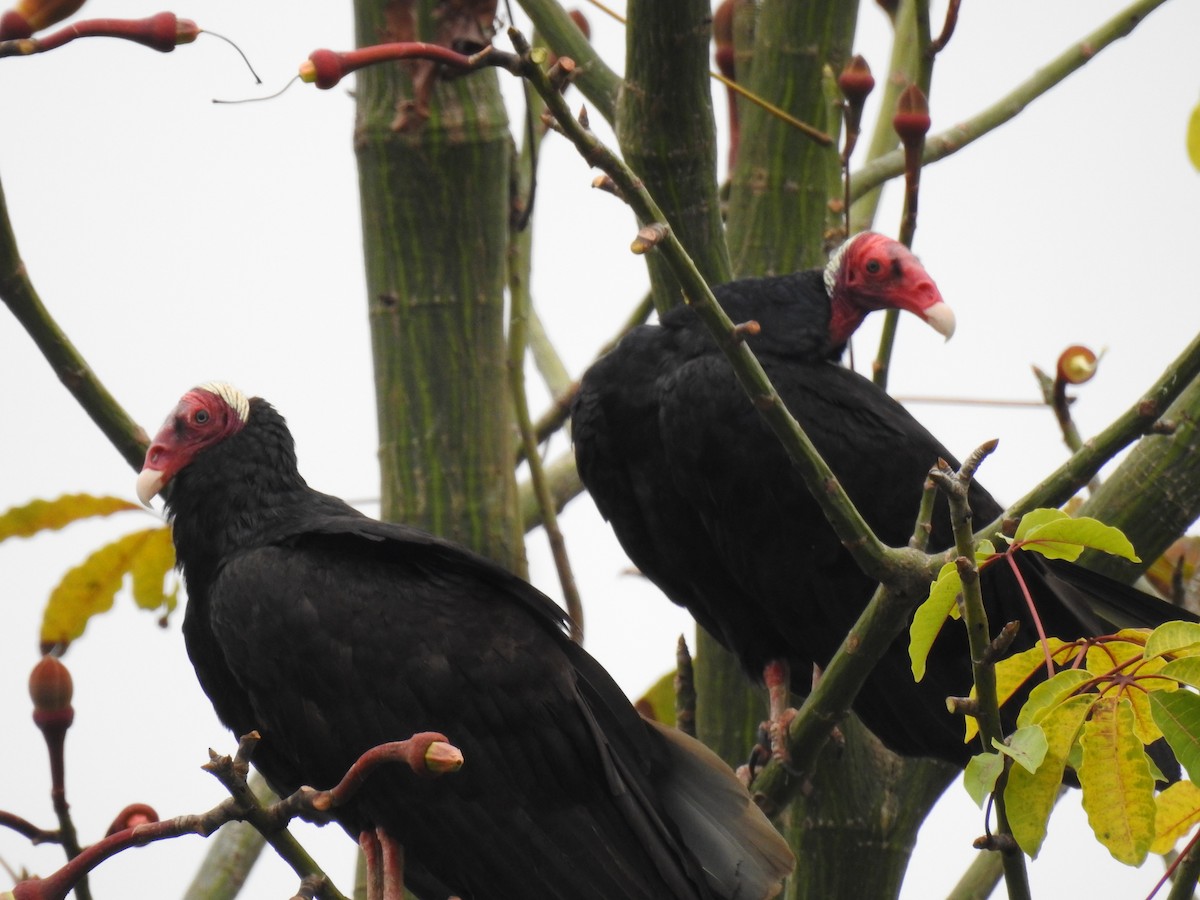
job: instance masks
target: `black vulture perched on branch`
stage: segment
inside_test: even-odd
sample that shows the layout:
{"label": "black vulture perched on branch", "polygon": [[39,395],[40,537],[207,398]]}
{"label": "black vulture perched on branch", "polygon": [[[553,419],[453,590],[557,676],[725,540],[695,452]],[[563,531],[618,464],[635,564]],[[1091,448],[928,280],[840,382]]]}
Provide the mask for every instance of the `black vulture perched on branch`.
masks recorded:
{"label": "black vulture perched on branch", "polygon": [[442,732],[465,756],[462,770],[436,780],[421,779],[400,765],[380,769],[337,818],[350,834],[403,844],[411,888],[429,900],[452,893],[466,900],[521,900],[562,897],[596,900],[714,900],[773,897],[793,862],[788,848],[725,765],[696,741],[643,720],[598,663],[565,636],[560,608],[526,582],[469,551],[410,527],[370,520],[339,499],[311,490],[298,472],[292,437],[272,405],[223,384],[208,384],[186,393],[155,438],[138,481],[138,496],[145,502],[169,484],[167,506],[189,596],[184,628],[189,655],[220,719],[236,733],[262,732],[253,761],[276,790],[286,794],[303,785],[331,788],[366,749],[422,731]]}
{"label": "black vulture perched on branch", "polygon": [[[739,384],[727,359],[692,310],[677,307],[654,325],[639,326],[585,374],[571,414],[579,475],[630,557],[643,573],[737,656],[750,677],[769,680],[787,662],[795,691],[807,693],[812,665],[826,665],[876,589],[843,547],[788,456]],[[745,338],[788,407],[881,541],[903,547],[911,536],[926,475],[939,458],[953,462],[954,456],[883,390],[838,362],[853,331],[870,310],[890,307],[916,313],[949,338],[955,321],[923,267],[903,245],[877,234],[862,233],[841,246],[824,270],[736,281],[713,289],[732,321],[759,323]],[[855,701],[854,711],[896,753],[937,757],[962,765],[973,751],[964,743],[962,720],[947,713],[945,698],[968,693],[972,681],[968,646],[959,629],[945,629],[934,645],[923,682],[913,682],[905,634],[897,638]],[[1185,615],[1175,607],[1069,563],[1022,553],[1017,557],[1047,631],[1067,639],[1108,633],[1126,625],[1153,626]],[[982,574],[988,615],[995,628],[1015,619],[1023,625],[1016,647],[1030,646],[1036,635],[1021,591],[1007,566],[991,566]],[[969,499],[977,522],[991,521],[1003,509],[983,488],[973,484]],[[953,542],[944,500],[938,499],[929,547],[942,550]]]}

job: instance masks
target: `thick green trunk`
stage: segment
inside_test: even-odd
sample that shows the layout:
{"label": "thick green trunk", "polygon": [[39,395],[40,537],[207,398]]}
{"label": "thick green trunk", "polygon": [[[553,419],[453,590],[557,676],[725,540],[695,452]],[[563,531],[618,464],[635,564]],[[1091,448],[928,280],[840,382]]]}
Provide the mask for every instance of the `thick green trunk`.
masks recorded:
{"label": "thick green trunk", "polygon": [[[731,181],[727,235],[735,276],[787,273],[815,265],[824,259],[822,239],[831,199],[838,198],[838,147],[822,146],[757,105],[738,100],[741,129],[740,151]],[[826,65],[836,74],[848,58],[856,24],[857,4],[837,2],[792,3],[787,0],[767,0],[758,7],[751,48],[738,45],[738,80],[749,90],[801,120],[835,137],[839,130],[839,119],[821,83]],[[738,39],[743,40],[744,29],[738,28]]]}
{"label": "thick green trunk", "polygon": [[[822,756],[808,790],[783,816],[783,824],[797,857],[797,871],[788,884],[788,898],[893,897],[898,894],[919,827],[954,772],[943,764],[900,759],[886,750],[856,722],[847,722],[843,730],[846,742],[841,752],[830,746]],[[840,197],[838,147],[822,147],[754,105],[740,102],[741,147],[731,186],[727,237],[738,276],[783,273],[823,263],[823,238],[830,215],[830,200]],[[833,2],[802,4],[776,0],[760,5],[751,48],[738,53],[739,78],[750,90],[836,138],[840,124],[821,82],[825,65],[836,74],[845,63],[854,34],[856,5]]]}
{"label": "thick green trunk", "polygon": [[[708,65],[711,36],[711,10],[709,0],[683,0],[669,4],[630,0],[627,9],[626,79],[618,102],[616,127],[624,159],[639,176],[666,215],[677,236],[707,281],[717,283],[729,280],[731,272],[717,197],[715,132]],[[653,253],[647,257],[656,307],[662,312],[681,301],[680,287],[663,260]]]}
{"label": "thick green trunk", "polygon": [[[511,138],[493,69],[450,80],[433,79],[426,120],[410,110],[411,128],[394,131],[398,105],[415,99],[414,78],[429,77],[425,68],[397,64],[370,68],[358,74],[355,143],[359,166],[369,311],[376,376],[383,516],[409,522],[464,544],[515,570],[524,569],[521,531],[516,515],[510,400],[506,386],[503,297],[507,248]],[[385,41],[396,34],[379,0],[361,0],[355,7],[359,45]],[[429,2],[414,6],[416,39],[435,40]]]}
{"label": "thick green trunk", "polygon": [[1144,437],[1117,469],[1085,503],[1079,513],[1122,529],[1134,544],[1142,561],[1139,565],[1091,550],[1080,560],[1088,567],[1127,582],[1132,581],[1200,516],[1200,399],[1200,381],[1194,381],[1180,396],[1162,417],[1176,425],[1172,434]]}

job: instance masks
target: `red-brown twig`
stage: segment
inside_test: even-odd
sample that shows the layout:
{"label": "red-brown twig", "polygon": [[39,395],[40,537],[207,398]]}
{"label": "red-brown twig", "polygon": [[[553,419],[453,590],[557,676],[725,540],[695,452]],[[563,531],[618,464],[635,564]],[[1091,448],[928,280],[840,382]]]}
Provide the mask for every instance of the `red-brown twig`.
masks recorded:
{"label": "red-brown twig", "polygon": [[432,61],[465,71],[486,67],[500,67],[519,75],[521,62],[516,55],[496,50],[489,45],[477,53],[466,55],[436,44],[421,42],[398,42],[370,46],[340,53],[326,49],[315,50],[300,67],[299,76],[302,81],[315,84],[319,89],[329,89],[335,86],[347,75],[361,68],[385,62],[416,59]]}
{"label": "red-brown twig", "polygon": [[131,41],[161,52],[171,52],[177,45],[194,42],[202,30],[193,21],[179,18],[171,13],[165,12],[143,19],[93,19],[80,21],[43,37],[32,37],[0,42],[0,57],[32,55],[56,49],[78,38],[87,37],[110,37]]}

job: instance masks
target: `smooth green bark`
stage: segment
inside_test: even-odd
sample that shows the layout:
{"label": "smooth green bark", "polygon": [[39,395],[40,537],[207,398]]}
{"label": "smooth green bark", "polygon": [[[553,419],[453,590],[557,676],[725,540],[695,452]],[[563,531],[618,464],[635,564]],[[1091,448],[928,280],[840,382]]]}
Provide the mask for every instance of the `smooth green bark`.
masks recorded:
{"label": "smooth green bark", "polygon": [[[517,571],[524,570],[522,533],[517,520],[510,401],[506,386],[503,298],[507,249],[511,139],[494,69],[447,80],[433,77],[426,119],[409,109],[410,128],[394,130],[399,104],[421,99],[414,85],[429,74],[424,64],[376,66],[359,73],[356,88],[357,110],[354,141],[358,157],[369,312],[375,365],[384,517],[408,522],[464,544]],[[363,0],[355,5],[359,45],[385,40],[391,33],[385,26],[385,3]],[[432,3],[415,4],[417,39],[433,40]]]}
{"label": "smooth green bark", "polygon": [[[627,10],[626,49],[626,77],[618,101],[616,127],[624,161],[639,175],[705,279],[711,284],[727,281],[732,275],[717,195],[715,130],[709,75],[709,50],[711,39],[711,10],[708,0],[682,0],[670,4],[631,0]],[[653,252],[647,256],[655,305],[661,313],[682,301],[679,284],[663,259]]]}

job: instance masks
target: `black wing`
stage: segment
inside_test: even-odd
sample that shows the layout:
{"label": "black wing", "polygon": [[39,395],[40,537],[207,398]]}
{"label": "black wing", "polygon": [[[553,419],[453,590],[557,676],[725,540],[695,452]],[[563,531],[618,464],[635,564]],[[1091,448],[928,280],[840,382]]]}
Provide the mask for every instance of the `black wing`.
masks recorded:
{"label": "black wing", "polygon": [[355,517],[327,516],[308,522],[305,534],[236,555],[226,562],[208,594],[211,627],[227,669],[245,697],[252,721],[226,721],[235,731],[255,727],[264,734],[258,758],[265,775],[283,790],[295,789],[297,776],[321,788],[335,783],[360,753],[377,744],[427,730],[441,731],[465,753],[461,772],[432,781],[398,769],[375,775],[343,823],[353,832],[367,825],[384,826],[426,872],[465,898],[579,897],[584,898],[713,898],[701,867],[682,839],[659,794],[670,754],[662,740],[645,725],[601,668],[562,635],[557,608],[533,588],[484,560],[415,531]]}
{"label": "black wing", "polygon": [[[673,486],[672,467],[659,433],[659,380],[687,355],[705,347],[690,331],[643,325],[586,372],[572,410],[572,432],[578,472],[603,517],[608,520],[631,562],[675,603],[685,607],[705,630],[738,656],[751,678],[761,678],[764,661],[789,655],[787,645],[782,643],[753,598],[730,578],[689,498]],[[797,669],[811,669],[811,660],[795,659]]]}
{"label": "black wing", "polygon": [[[861,573],[835,535],[789,459],[736,382],[725,359],[714,354],[688,362],[663,384],[660,431],[678,492],[690,498],[729,574],[773,616],[773,624],[788,640],[822,664],[832,656],[876,587]],[[911,534],[926,473],[940,457],[957,466],[952,455],[901,406],[858,374],[830,363],[799,363],[767,356],[762,363],[782,397],[877,535],[890,546],[904,545]],[[891,749],[910,755],[933,755],[961,764],[968,758],[961,722],[945,712],[945,697],[966,694],[972,682],[967,642],[958,627],[947,627],[932,648],[925,680],[915,684],[909,668],[906,634],[899,635],[866,683],[853,708]],[[1182,615],[1177,608],[1071,564],[1050,562],[1024,553],[1018,556],[1035,604],[1050,633],[1068,639],[1111,632],[1113,624],[1151,626]],[[1037,635],[1020,587],[1006,564],[985,571],[984,598],[994,628],[1014,619],[1023,625],[1015,648],[1031,646]],[[983,488],[973,484],[970,501],[977,522],[995,519],[1003,510]],[[951,536],[944,499],[937,499],[930,549],[949,547]]]}

